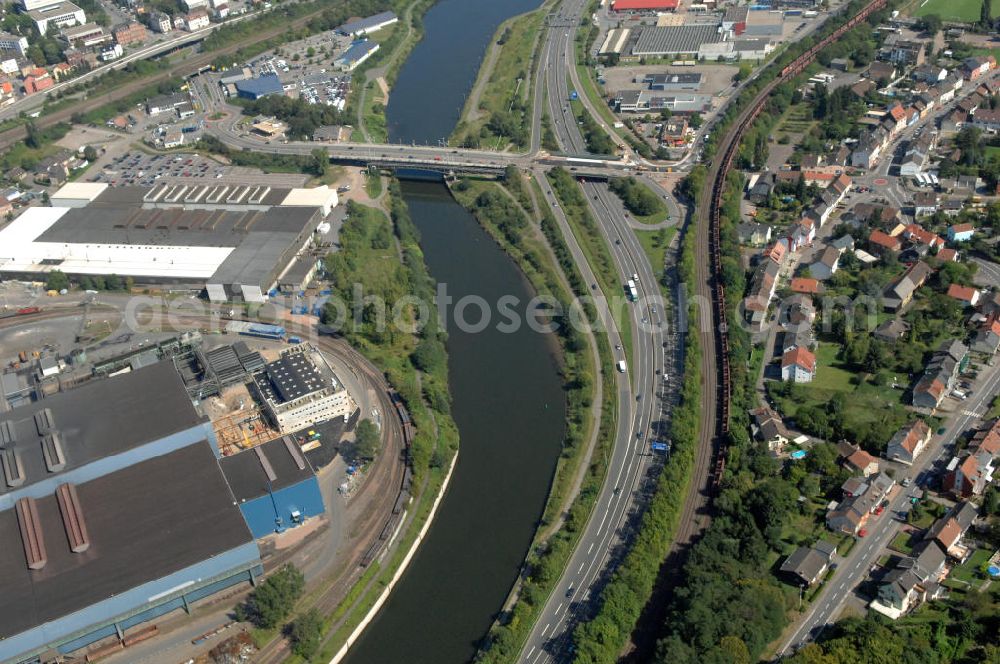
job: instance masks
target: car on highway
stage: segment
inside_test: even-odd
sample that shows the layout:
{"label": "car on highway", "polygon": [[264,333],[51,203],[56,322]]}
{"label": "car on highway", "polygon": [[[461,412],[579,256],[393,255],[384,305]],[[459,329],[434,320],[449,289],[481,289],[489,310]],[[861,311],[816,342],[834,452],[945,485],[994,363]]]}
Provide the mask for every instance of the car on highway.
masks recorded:
{"label": "car on highway", "polygon": [[575,589],[572,585],[567,588],[565,595],[566,598],[571,598],[573,595]]}
{"label": "car on highway", "polygon": [[863,528],[858,531],[858,537],[863,538],[868,534],[868,533],[867,529]]}

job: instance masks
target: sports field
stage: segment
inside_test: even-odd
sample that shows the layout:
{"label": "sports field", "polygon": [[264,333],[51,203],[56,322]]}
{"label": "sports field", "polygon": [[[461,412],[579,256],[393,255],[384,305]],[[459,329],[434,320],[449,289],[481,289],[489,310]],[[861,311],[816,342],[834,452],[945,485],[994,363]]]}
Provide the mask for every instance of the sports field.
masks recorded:
{"label": "sports field", "polygon": [[[967,22],[971,23],[979,20],[981,14],[982,0],[920,0],[918,7],[913,11],[913,15],[918,17],[936,13],[945,21]],[[993,17],[997,17],[1000,10],[1000,0],[991,0]]]}

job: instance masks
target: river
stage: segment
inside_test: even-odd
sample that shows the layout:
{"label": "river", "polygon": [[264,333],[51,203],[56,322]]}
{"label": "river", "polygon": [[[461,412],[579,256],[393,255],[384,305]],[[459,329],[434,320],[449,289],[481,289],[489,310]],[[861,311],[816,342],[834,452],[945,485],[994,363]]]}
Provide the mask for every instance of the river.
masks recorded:
{"label": "river", "polygon": [[[543,510],[564,435],[565,398],[557,370],[555,340],[523,326],[516,333],[501,333],[494,324],[475,334],[458,329],[450,316],[447,322],[453,415],[460,431],[460,454],[451,484],[427,537],[385,606],[347,657],[348,664],[458,664],[470,660],[513,584]],[[442,0],[425,16],[425,36],[409,57],[390,96],[387,117],[392,141],[433,143],[451,133],[491,37],[503,20],[538,6],[540,0]],[[457,302],[464,296],[477,295],[494,304],[503,295],[517,296],[521,313],[533,293],[517,267],[440,182],[403,181],[403,195],[422,237],[421,244],[431,274]]]}

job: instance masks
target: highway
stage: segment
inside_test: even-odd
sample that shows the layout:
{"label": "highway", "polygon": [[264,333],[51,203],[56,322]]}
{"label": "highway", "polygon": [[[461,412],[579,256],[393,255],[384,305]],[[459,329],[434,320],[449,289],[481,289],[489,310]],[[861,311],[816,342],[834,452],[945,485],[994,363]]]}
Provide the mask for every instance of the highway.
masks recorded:
{"label": "highway", "polygon": [[[624,358],[620,331],[609,313],[602,316],[617,359],[626,359],[627,373],[618,375],[618,416],[614,447],[610,456],[606,480],[596,501],[595,508],[568,563],[524,645],[519,661],[535,664],[572,659],[572,630],[579,621],[592,615],[600,591],[614,565],[620,562],[643,496],[643,482],[653,458],[648,449],[653,432],[659,432],[676,383],[676,336],[667,324],[664,303],[657,284],[661,266],[651,267],[620,202],[604,183],[585,182],[580,185],[611,254],[621,284],[638,274],[639,301],[629,306],[628,324],[632,327],[633,357]],[[539,69],[540,89],[547,90],[548,108],[558,142],[565,153],[585,154],[586,145],[569,104],[568,72],[575,66],[574,36],[584,4],[578,0],[566,0],[549,28]],[[573,255],[588,283],[598,283],[560,207],[552,209]],[[541,169],[534,172],[550,205],[557,200]],[[665,387],[666,402],[660,399],[661,385]],[[604,294],[613,298],[622,293]]]}
{"label": "highway", "polygon": [[[898,532],[902,522],[893,517],[898,513],[909,511],[909,491],[903,490],[898,492],[880,516],[872,515],[865,527],[868,534],[860,539],[823,590],[814,599],[811,608],[779,651],[779,655],[788,654],[813,639],[828,625],[836,621],[844,604],[876,563],[879,557]],[[897,473],[895,480],[901,482],[905,476],[913,480],[929,475],[928,470],[949,461],[956,439],[987,412],[990,401],[1000,389],[1000,367],[985,367],[982,372],[974,397],[962,402],[955,415],[949,419],[943,434],[934,436],[927,448],[912,466],[904,473]]]}

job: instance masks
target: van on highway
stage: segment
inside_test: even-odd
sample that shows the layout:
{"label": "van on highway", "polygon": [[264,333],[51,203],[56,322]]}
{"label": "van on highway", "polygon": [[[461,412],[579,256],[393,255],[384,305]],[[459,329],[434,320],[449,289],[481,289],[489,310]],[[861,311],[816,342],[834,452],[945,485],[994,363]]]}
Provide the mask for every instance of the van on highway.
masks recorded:
{"label": "van on highway", "polygon": [[624,360],[617,362],[617,370],[621,373],[625,373],[626,369],[626,364]]}

